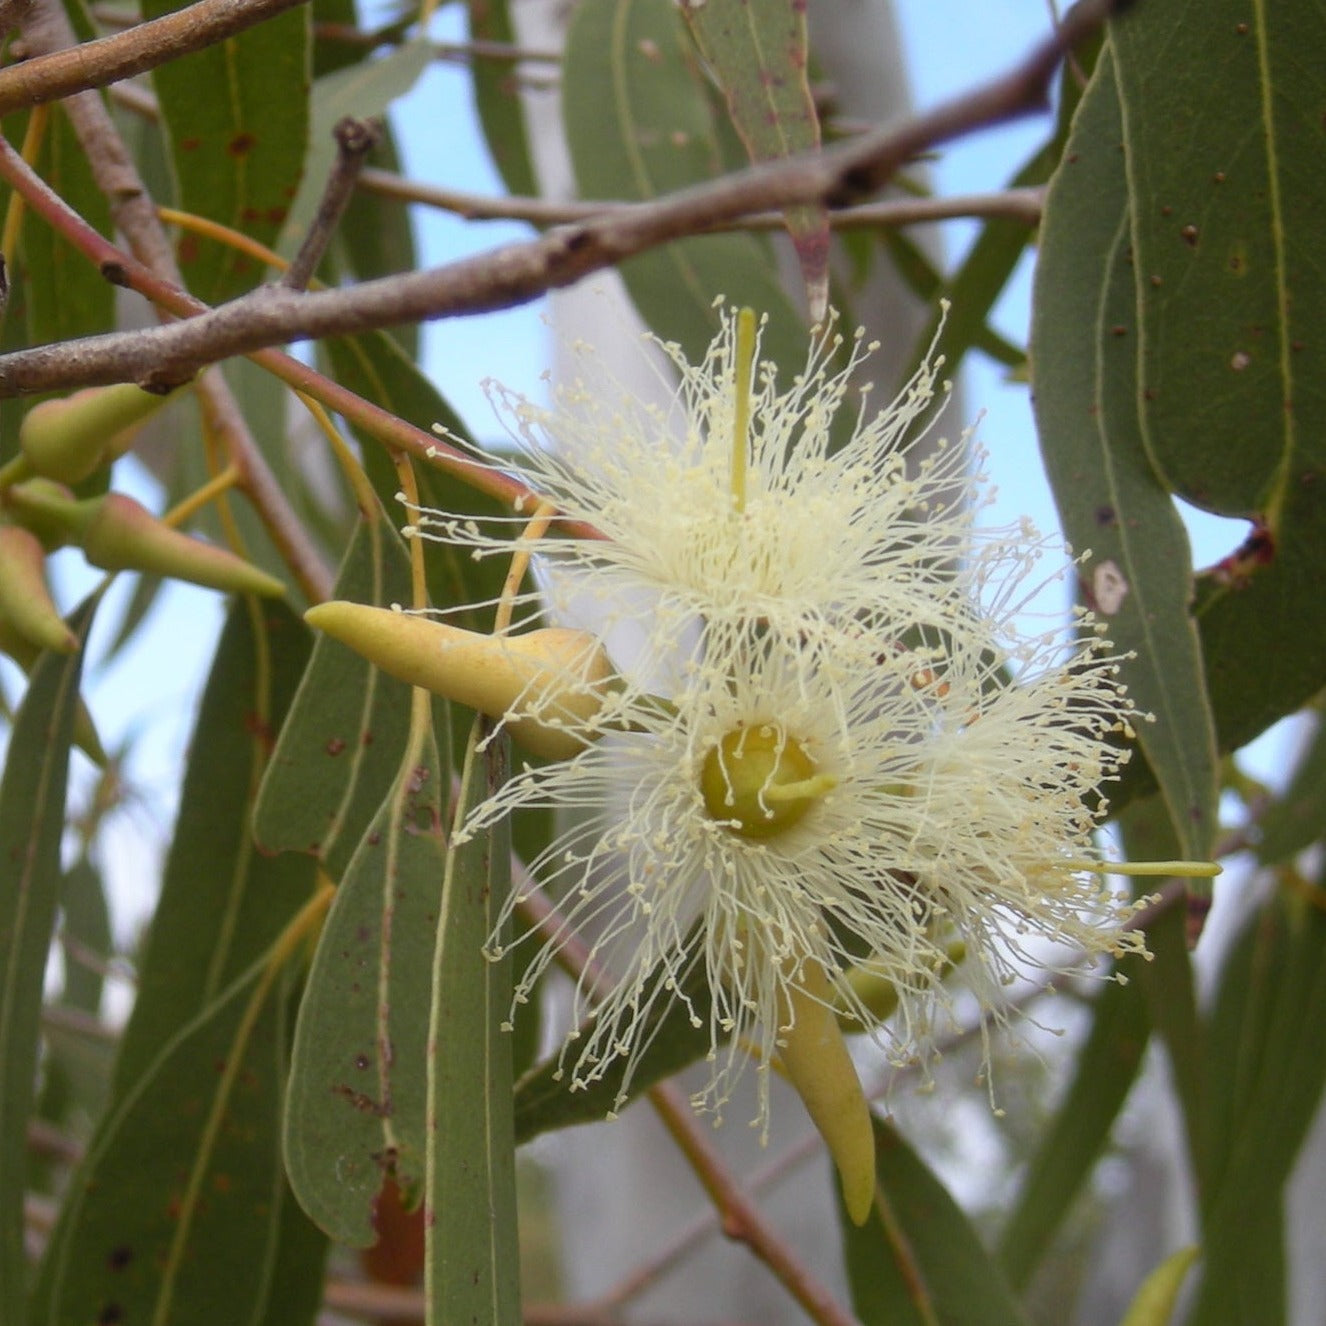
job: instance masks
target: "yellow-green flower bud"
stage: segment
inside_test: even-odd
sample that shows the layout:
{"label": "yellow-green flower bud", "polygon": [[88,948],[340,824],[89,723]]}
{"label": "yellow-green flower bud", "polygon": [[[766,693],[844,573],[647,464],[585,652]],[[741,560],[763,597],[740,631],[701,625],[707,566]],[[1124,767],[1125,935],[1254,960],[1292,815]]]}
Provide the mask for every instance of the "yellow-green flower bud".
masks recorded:
{"label": "yellow-green flower bud", "polygon": [[52,600],[45,577],[45,554],[38,536],[21,526],[0,524],[0,613],[13,631],[37,648],[72,654],[78,647],[76,638],[63,621]]}
{"label": "yellow-green flower bud", "polygon": [[869,1107],[832,1007],[833,993],[821,964],[808,958],[786,990],[786,1022],[792,1023],[779,1039],[779,1057],[788,1079],[796,1089],[830,1153],[839,1172],[845,1206],[853,1222],[863,1226],[873,1207],[876,1181],[874,1133]]}
{"label": "yellow-green flower bud", "polygon": [[306,622],[352,648],[387,673],[411,685],[420,686],[506,723],[512,737],[533,753],[554,759],[569,759],[585,748],[614,670],[597,638],[582,631],[553,627],[515,636],[486,636],[399,611],[336,600],[316,606],[305,613]]}
{"label": "yellow-green flower bud", "polygon": [[33,472],[41,476],[74,485],[127,451],[139,426],[164,405],[169,396],[147,392],[132,384],[117,384],[113,386],[83,389],[66,398],[43,401],[29,410],[19,429],[20,447]]}
{"label": "yellow-green flower bud", "polygon": [[79,541],[90,564],[109,571],[134,570],[171,577],[221,591],[278,598],[285,590],[281,582],[227,550],[195,539],[161,522],[137,501],[123,494],[112,493],[79,505],[88,513]]}

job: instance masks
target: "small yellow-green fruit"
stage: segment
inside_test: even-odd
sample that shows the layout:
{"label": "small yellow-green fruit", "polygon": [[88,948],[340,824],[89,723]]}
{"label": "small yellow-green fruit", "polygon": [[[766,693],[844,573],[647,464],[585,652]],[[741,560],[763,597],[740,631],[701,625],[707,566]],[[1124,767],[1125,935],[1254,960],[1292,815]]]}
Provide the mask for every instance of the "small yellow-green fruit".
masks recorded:
{"label": "small yellow-green fruit", "polygon": [[874,1131],[868,1104],[832,1007],[833,992],[821,964],[808,958],[788,989],[785,1022],[791,1023],[779,1047],[779,1057],[788,1079],[796,1089],[838,1168],[846,1210],[855,1224],[864,1225],[873,1208],[876,1184]]}
{"label": "small yellow-green fruit", "polygon": [[111,493],[83,504],[89,513],[79,541],[89,563],[107,571],[134,570],[175,578],[224,592],[279,597],[285,590],[281,582],[227,550],[195,539],[161,522],[135,500],[123,494]]}
{"label": "small yellow-green fruit", "polygon": [[304,618],[311,626],[337,639],[397,679],[423,688],[505,722],[513,738],[533,753],[555,759],[569,759],[586,747],[585,732],[601,709],[614,670],[598,639],[584,632],[563,628],[548,628],[514,636],[487,636],[400,611],[336,600],[309,609]]}
{"label": "small yellow-green fruit", "polygon": [[14,521],[35,534],[48,553],[77,540],[86,521],[83,507],[69,487],[59,482],[42,478],[33,478],[4,490],[3,500],[8,513]]}
{"label": "small yellow-green fruit", "polygon": [[62,619],[51,598],[45,575],[45,552],[37,536],[22,526],[0,524],[0,612],[12,630],[38,648],[67,654],[75,652],[78,646],[77,639]]}
{"label": "small yellow-green fruit", "polygon": [[41,402],[28,411],[19,429],[20,447],[32,469],[39,476],[76,485],[127,450],[139,426],[164,405],[169,396],[147,392],[132,384],[118,384],[106,387],[87,388],[64,398]]}

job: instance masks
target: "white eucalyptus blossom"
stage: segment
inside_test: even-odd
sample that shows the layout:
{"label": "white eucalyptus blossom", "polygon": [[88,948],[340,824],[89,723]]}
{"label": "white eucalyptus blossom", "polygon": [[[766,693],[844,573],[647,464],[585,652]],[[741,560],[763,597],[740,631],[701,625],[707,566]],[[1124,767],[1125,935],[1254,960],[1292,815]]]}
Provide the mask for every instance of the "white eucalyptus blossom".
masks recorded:
{"label": "white eucalyptus blossom", "polygon": [[[896,633],[899,622],[941,624],[960,591],[951,568],[973,554],[971,512],[988,494],[965,446],[930,442],[924,460],[908,462],[904,447],[931,410],[942,360],[927,360],[888,408],[870,413],[860,367],[874,345],[827,333],[816,338],[805,371],[781,384],[773,364],[759,360],[759,330],[725,309],[720,331],[700,365],[689,364],[678,346],[650,338],[674,365],[679,378],[667,409],[643,402],[596,367],[589,347],[578,346],[585,373],[555,391],[553,409],[543,409],[495,382],[484,385],[515,446],[515,454],[489,454],[478,462],[513,471],[564,516],[596,526],[604,540],[569,540],[555,533],[526,543],[548,570],[541,603],[558,619],[575,614],[574,601],[590,596],[605,634],[617,624],[636,625],[647,593],[652,627],[648,640],[667,654],[686,627],[701,618],[710,630],[760,619],[773,633],[805,643],[847,624],[865,636]],[[418,534],[475,549],[477,555],[509,555],[511,528],[426,510],[411,514]],[[507,524],[522,525],[528,514],[517,513]]]}
{"label": "white eucalyptus blossom", "polygon": [[[1142,935],[1120,928],[1133,906],[1103,883],[1104,867],[1092,843],[1095,792],[1117,769],[1130,709],[1105,642],[1090,632],[1066,655],[1057,631],[1008,649],[992,622],[972,611],[965,628],[885,641],[867,665],[854,639],[810,652],[767,633],[719,633],[701,658],[690,660],[669,703],[639,707],[631,731],[599,740],[570,761],[526,769],[477,810],[466,829],[471,833],[521,807],[568,810],[571,824],[532,864],[531,874],[561,900],[561,918],[614,976],[583,1038],[569,1040],[561,1053],[574,1085],[585,1085],[620,1065],[624,1101],[650,1013],[671,1002],[698,963],[713,1000],[707,1017],[715,1072],[696,1104],[720,1111],[753,1048],[763,1076],[787,1030],[793,994],[813,962],[826,974],[836,1002],[886,1045],[896,1062],[928,1059],[938,1010],[953,1009],[948,974],[955,942],[966,946],[965,981],[988,1011],[1001,1018],[1002,985],[1045,962],[1043,940],[1070,945],[1079,956],[1144,951]],[[900,1004],[887,1030],[876,1029],[847,974],[862,962],[896,986]],[[560,946],[546,939],[525,970],[516,998],[527,998]],[[592,1003],[580,981],[582,1012]]]}
{"label": "white eucalyptus blossom", "polygon": [[[516,938],[535,947],[515,994],[524,1001],[572,936],[608,978],[581,976],[578,1011],[596,1013],[564,1043],[560,1063],[575,1088],[612,1075],[620,1106],[661,1014],[680,1001],[709,1042],[712,1075],[695,1103],[718,1114],[752,1058],[760,1075],[758,1123],[768,1122],[768,1070],[780,1058],[835,1156],[852,1218],[864,1221],[874,1197],[873,1143],[867,1106],[827,1006],[856,1019],[899,1063],[930,1059],[938,1025],[954,1014],[953,955],[963,949],[962,978],[994,1021],[1004,1019],[1003,988],[1021,973],[1145,951],[1143,936],[1126,925],[1137,906],[1108,884],[1110,873],[1158,873],[1154,868],[1107,865],[1093,842],[1102,790],[1121,765],[1132,714],[1112,648],[1086,612],[1065,627],[1022,635],[1043,541],[1028,525],[1002,535],[977,532],[974,515],[990,494],[962,448],[932,443],[918,462],[904,448],[930,404],[940,365],[926,362],[898,400],[876,415],[848,399],[865,351],[858,337],[840,369],[830,365],[841,344],[820,338],[804,372],[784,390],[759,358],[756,320],[747,310],[730,315],[700,366],[665,345],[682,378],[670,410],[656,410],[604,385],[572,384],[546,412],[495,386],[489,390],[513,424],[521,479],[563,515],[597,528],[604,538],[524,537],[517,546],[543,559],[547,580],[595,599],[607,652],[625,624],[643,645],[611,681],[539,677],[539,696],[555,701],[573,757],[521,772],[471,814],[467,836],[524,807],[566,811],[565,828],[531,864],[531,876],[559,902],[555,930]],[[413,511],[413,532],[471,548],[476,556],[512,550],[501,532],[435,512]],[[883,1027],[857,991],[862,970],[893,985],[897,1008]],[[523,691],[493,716],[527,724],[539,718]],[[852,418],[840,450],[833,420],[845,409]],[[500,934],[525,895],[508,899]]]}

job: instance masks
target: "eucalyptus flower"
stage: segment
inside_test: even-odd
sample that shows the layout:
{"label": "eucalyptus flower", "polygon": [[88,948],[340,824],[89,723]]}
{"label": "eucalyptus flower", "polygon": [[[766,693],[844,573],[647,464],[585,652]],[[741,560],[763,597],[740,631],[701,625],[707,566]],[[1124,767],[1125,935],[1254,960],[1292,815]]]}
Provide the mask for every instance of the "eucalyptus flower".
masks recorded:
{"label": "eucalyptus flower", "polygon": [[[677,1004],[707,1038],[712,1071],[694,1104],[719,1116],[751,1062],[759,1078],[756,1125],[768,1124],[770,1069],[781,1066],[799,1091],[839,1166],[849,1213],[864,1221],[874,1198],[873,1136],[865,1100],[833,1015],[846,1015],[902,1065],[933,1057],[937,1026],[954,1015],[953,959],[988,1017],[1005,1019],[1004,988],[1021,974],[1145,952],[1144,936],[1127,926],[1138,905],[1109,882],[1113,873],[1210,873],[1182,862],[1133,867],[1107,864],[1094,842],[1103,793],[1125,758],[1133,717],[1114,650],[1086,611],[1066,626],[1026,634],[1026,608],[1043,542],[1027,524],[1006,534],[978,533],[974,519],[989,490],[964,448],[931,442],[918,461],[904,445],[929,408],[941,365],[927,360],[896,402],[875,414],[850,399],[866,347],[858,337],[836,369],[841,340],[819,337],[804,372],[784,388],[760,358],[757,322],[746,310],[724,316],[721,332],[698,367],[665,345],[681,377],[670,409],[656,409],[604,384],[573,383],[547,412],[492,386],[521,450],[513,465],[542,502],[600,531],[602,539],[523,536],[516,546],[540,559],[555,621],[573,601],[594,601],[608,670],[557,669],[545,650],[537,677],[483,703],[518,739],[551,711],[568,758],[520,771],[469,816],[462,837],[527,807],[564,812],[562,829],[530,865],[530,877],[559,901],[556,926],[514,940],[534,947],[515,991],[525,1001],[573,935],[590,958],[576,986],[578,1014],[594,1014],[568,1035],[559,1059],[573,1089],[611,1076],[620,1107],[662,1015]],[[410,532],[492,554],[513,549],[502,528],[415,509]],[[897,998],[882,1026],[861,990],[884,978]],[[476,693],[468,674],[428,682],[456,698]],[[508,897],[490,955],[506,951],[498,938],[528,892]],[[442,672],[479,668],[478,655],[451,652]],[[632,659],[613,656],[624,626],[634,638]],[[507,636],[491,640],[494,666],[511,652]],[[855,410],[839,450],[834,419]]]}
{"label": "eucalyptus flower", "polygon": [[[970,514],[988,493],[966,447],[933,441],[922,460],[908,459],[906,445],[930,411],[943,361],[929,358],[888,408],[871,412],[860,368],[873,347],[859,332],[849,341],[828,331],[815,338],[805,370],[785,385],[760,354],[760,331],[750,311],[724,310],[720,330],[701,364],[691,365],[678,346],[647,337],[675,368],[678,380],[667,408],[643,401],[599,368],[589,347],[579,346],[583,375],[556,389],[551,410],[536,405],[495,382],[484,384],[516,451],[483,455],[477,462],[512,471],[564,517],[589,523],[604,535],[601,540],[569,540],[556,533],[522,542],[547,571],[536,601],[556,619],[574,618],[587,597],[604,632],[637,625],[646,594],[652,627],[644,642],[669,655],[678,634],[702,619],[709,630],[760,620],[777,635],[806,642],[846,625],[863,637],[896,634],[899,622],[941,624],[961,591],[951,569],[975,553]],[[509,555],[511,533],[528,519],[519,511],[504,525],[426,509],[411,512],[411,532],[490,555]]]}

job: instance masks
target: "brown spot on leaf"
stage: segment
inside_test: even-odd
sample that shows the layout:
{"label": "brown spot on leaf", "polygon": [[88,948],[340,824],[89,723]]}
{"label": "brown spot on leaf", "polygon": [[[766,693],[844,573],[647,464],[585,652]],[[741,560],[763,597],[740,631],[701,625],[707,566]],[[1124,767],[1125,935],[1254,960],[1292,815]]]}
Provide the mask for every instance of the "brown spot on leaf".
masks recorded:
{"label": "brown spot on leaf", "polygon": [[109,1270],[118,1272],[126,1268],[133,1259],[133,1250],[128,1244],[121,1244],[112,1248],[107,1257],[107,1265]]}
{"label": "brown spot on leaf", "polygon": [[344,739],[337,737],[328,740],[325,747],[326,753],[330,756],[335,757],[342,753],[346,748],[347,743]]}
{"label": "brown spot on leaf", "polygon": [[1191,247],[1196,247],[1198,239],[1198,230],[1196,226],[1192,224],[1188,224],[1181,228],[1180,233],[1181,238]]}
{"label": "brown spot on leaf", "polygon": [[228,142],[226,150],[232,157],[241,158],[245,156],[255,147],[257,140],[253,134],[246,132],[242,132],[232,136]]}

